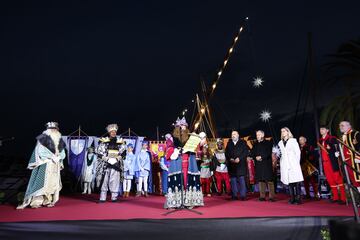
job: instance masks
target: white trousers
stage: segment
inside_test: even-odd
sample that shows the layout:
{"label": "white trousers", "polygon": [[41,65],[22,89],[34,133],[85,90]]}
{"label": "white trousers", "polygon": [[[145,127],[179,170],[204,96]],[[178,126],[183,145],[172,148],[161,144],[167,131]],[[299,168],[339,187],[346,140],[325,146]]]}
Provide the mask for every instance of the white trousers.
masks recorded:
{"label": "white trousers", "polygon": [[144,189],[144,192],[147,192],[148,190],[148,176],[144,177],[139,177],[138,180],[138,186],[137,191],[140,192]]}
{"label": "white trousers", "polygon": [[123,184],[123,191],[126,192],[130,192],[132,183],[132,180],[130,179],[124,179]]}
{"label": "white trousers", "polygon": [[91,182],[84,182],[84,187],[83,194],[87,194],[85,193],[90,194],[91,194]]}

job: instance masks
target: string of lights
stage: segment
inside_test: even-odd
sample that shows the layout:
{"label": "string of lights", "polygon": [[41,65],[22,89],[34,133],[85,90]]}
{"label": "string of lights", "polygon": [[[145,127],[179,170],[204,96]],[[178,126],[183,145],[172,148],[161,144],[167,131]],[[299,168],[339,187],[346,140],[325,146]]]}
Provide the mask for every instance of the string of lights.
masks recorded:
{"label": "string of lights", "polygon": [[216,88],[218,85],[221,78],[221,77],[226,69],[227,66],[231,57],[234,52],[237,43],[239,42],[240,36],[244,29],[244,27],[246,23],[249,19],[247,16],[244,20],[244,22],[235,36],[230,47],[227,52],[224,59],[223,63],[217,73],[215,77],[215,79],[205,95],[205,99],[206,105],[202,107],[198,114],[195,118],[193,125],[194,130],[196,130],[200,124],[200,122],[203,118],[201,116],[205,114],[205,110],[208,109],[208,105],[210,100],[214,93]]}
{"label": "string of lights", "polygon": [[[249,19],[250,18],[246,17],[243,23],[240,27],[233,39],[232,43],[230,47],[226,53],[224,60],[221,66],[217,72],[212,84],[210,88],[206,90],[205,88],[205,102],[206,104],[200,107],[200,109],[193,119],[192,126],[195,131],[198,127],[199,127],[204,116],[209,108],[208,104],[215,91],[215,90],[219,83],[223,74],[226,69],[230,59],[234,52],[237,44],[239,42],[240,36],[244,29],[245,25]],[[181,112],[181,116],[185,116],[189,110],[186,108]],[[195,103],[195,100],[192,100],[192,103]]]}
{"label": "string of lights", "polygon": [[213,95],[216,88],[223,73],[226,68],[231,57],[234,52],[237,43],[238,43],[240,36],[241,33],[243,32],[245,24],[249,19],[250,18],[246,17],[244,23],[239,29],[239,30],[235,36],[231,45],[231,46],[227,52],[224,60],[222,66],[221,66],[219,71],[218,71],[214,81],[211,87],[209,92],[208,99]]}

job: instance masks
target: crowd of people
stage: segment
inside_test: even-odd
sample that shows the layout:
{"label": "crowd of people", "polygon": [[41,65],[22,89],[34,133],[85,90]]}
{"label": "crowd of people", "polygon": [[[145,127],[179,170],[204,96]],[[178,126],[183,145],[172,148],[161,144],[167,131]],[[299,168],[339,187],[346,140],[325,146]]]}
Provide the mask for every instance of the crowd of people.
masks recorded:
{"label": "crowd of people", "polygon": [[[301,204],[304,197],[319,200],[321,196],[319,192],[318,181],[316,176],[319,171],[317,151],[320,155],[323,169],[328,184],[331,190],[331,201],[344,205],[346,201],[346,195],[344,183],[344,167],[348,171],[351,184],[360,192],[360,158],[358,154],[360,146],[360,135],[358,131],[352,129],[351,124],[346,121],[340,122],[339,129],[343,135],[341,140],[331,135],[328,126],[320,126],[320,133],[321,137],[317,142],[318,152],[314,147],[309,145],[305,136],[299,136],[298,141],[287,127],[281,128],[281,140],[276,144],[266,138],[263,130],[256,130],[256,139],[251,144],[240,138],[238,131],[232,131],[230,139],[225,143],[224,139],[216,139],[216,147],[210,148],[206,133],[202,132],[198,134],[190,133],[186,120],[183,118],[176,121],[173,132],[165,135],[165,146],[161,145],[155,154],[150,150],[148,141],[142,141],[140,153],[135,154],[133,144],[127,143],[121,136],[117,136],[118,124],[111,124],[106,127],[109,136],[100,138],[97,148],[89,148],[85,160],[82,179],[83,194],[91,194],[94,188],[98,188],[99,196],[99,203],[105,203],[109,195],[112,202],[118,202],[120,192],[123,198],[129,198],[134,187],[136,197],[148,197],[149,179],[153,171],[159,171],[159,193],[165,196],[164,208],[176,208],[184,206],[189,208],[203,206],[205,197],[210,197],[214,194],[228,196],[233,200],[247,201],[248,190],[249,162],[253,162],[255,175],[254,179],[259,191],[259,201],[276,201],[277,176],[277,166],[280,166],[280,182],[285,185],[290,196],[289,204]],[[37,143],[28,165],[32,171],[23,202],[17,208],[22,209],[28,206],[35,208],[46,206],[53,207],[59,199],[59,194],[62,187],[60,171],[64,168],[64,160],[66,156],[66,144],[62,139],[57,122],[48,122],[46,126],[46,130],[37,137]],[[191,135],[200,139],[194,150],[185,150],[185,146],[188,142]],[[155,162],[159,164],[158,170],[151,166]],[[302,184],[305,190],[305,197],[302,193]]]}

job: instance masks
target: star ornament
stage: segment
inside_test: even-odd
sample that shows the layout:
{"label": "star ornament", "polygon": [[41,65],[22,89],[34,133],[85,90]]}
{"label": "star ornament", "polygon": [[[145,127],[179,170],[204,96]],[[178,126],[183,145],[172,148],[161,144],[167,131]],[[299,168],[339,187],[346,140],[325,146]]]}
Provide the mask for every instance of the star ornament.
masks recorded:
{"label": "star ornament", "polygon": [[263,86],[264,79],[263,81],[262,77],[256,77],[254,78],[253,79],[253,85],[255,88],[259,88],[259,87]]}
{"label": "star ornament", "polygon": [[260,119],[264,122],[268,122],[271,118],[271,112],[270,112],[266,110],[265,110],[261,112],[260,115]]}
{"label": "star ornament", "polygon": [[272,150],[272,154],[273,153],[278,157],[282,156],[281,155],[281,152],[279,147],[276,145],[277,146],[273,146]]}

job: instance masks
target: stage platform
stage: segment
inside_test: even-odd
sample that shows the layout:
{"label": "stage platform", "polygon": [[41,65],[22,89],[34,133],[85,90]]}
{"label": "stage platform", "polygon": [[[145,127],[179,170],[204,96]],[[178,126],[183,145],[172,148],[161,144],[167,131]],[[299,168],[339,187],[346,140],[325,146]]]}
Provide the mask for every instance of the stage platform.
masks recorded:
{"label": "stage platform", "polygon": [[288,196],[281,194],[277,195],[278,202],[258,202],[258,194],[248,195],[248,201],[231,201],[228,196],[221,196],[205,197],[205,206],[194,209],[202,213],[202,216],[188,211],[180,211],[166,216],[162,215],[168,211],[162,208],[165,200],[163,196],[151,196],[147,198],[141,197],[138,198],[132,197],[124,199],[122,198],[116,203],[108,202],[100,204],[96,203],[98,199],[98,195],[79,195],[70,196],[61,196],[60,200],[54,208],[47,208],[16,210],[14,205],[0,205],[0,222],[23,222],[46,221],[73,220],[119,220],[142,219],[199,219],[204,218],[208,219],[223,218],[253,218],[276,217],[349,217],[353,216],[353,211],[350,205],[339,205],[335,203],[331,203],[327,200],[315,201],[306,201],[301,205],[288,205]]}
{"label": "stage platform", "polygon": [[163,209],[164,197],[156,196],[121,199],[116,203],[108,202],[100,204],[96,203],[99,195],[83,195],[79,194],[72,196],[62,196],[55,208],[47,208],[16,210],[14,205],[0,205],[0,239],[12,239],[16,240],[23,239],[49,240],[78,239],[91,240],[108,239],[125,239],[129,240],[150,239],[164,240],[217,239],[235,240],[242,239],[261,240],[266,239],[287,240],[322,239],[320,231],[327,227],[329,220],[352,222],[353,216],[351,206],[334,204],[326,200],[318,201],[306,201],[301,205],[297,206],[287,204],[288,196],[281,194],[277,194],[278,202],[258,202],[258,195],[248,195],[248,201],[232,201],[226,196],[205,197],[205,207],[195,208],[201,215],[184,210],[165,216],[167,210]]}

